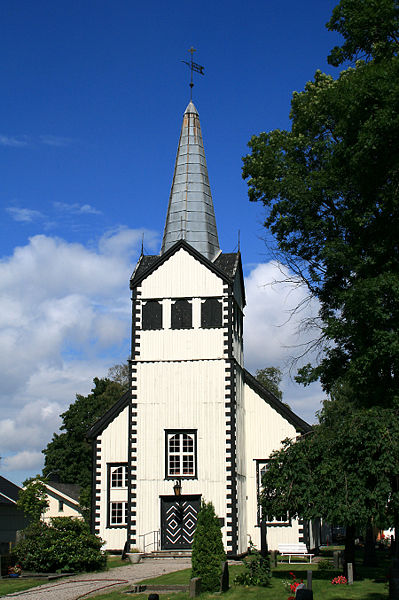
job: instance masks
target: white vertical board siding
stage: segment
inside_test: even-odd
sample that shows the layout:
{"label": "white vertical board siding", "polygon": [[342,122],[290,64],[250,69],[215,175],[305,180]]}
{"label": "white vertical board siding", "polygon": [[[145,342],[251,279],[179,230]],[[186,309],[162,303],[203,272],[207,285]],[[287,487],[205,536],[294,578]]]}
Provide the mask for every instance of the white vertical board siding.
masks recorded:
{"label": "white vertical board siding", "polygon": [[143,299],[160,298],[176,298],[180,297],[187,298],[198,296],[199,289],[202,297],[211,296],[222,296],[223,292],[223,280],[211,271],[182,248],[173,255],[164,263],[144,280],[141,285],[141,296]]}
{"label": "white vertical board siding", "polygon": [[[107,516],[108,512],[107,499],[107,463],[126,463],[128,460],[128,406],[107,426],[100,436],[101,442],[101,478],[100,491],[100,511],[101,519],[99,536],[106,541],[103,549],[119,549],[123,548],[127,538],[127,530],[125,527],[115,528],[107,528]],[[127,490],[123,490],[121,497],[111,499],[115,501],[120,500],[124,501],[127,500]]]}
{"label": "white vertical board siding", "polygon": [[166,479],[165,430],[171,429],[184,430],[197,429],[197,479],[182,479],[182,494],[201,494],[203,499],[213,502],[218,516],[226,519],[226,478],[225,461],[226,443],[225,392],[225,361],[198,361],[183,362],[141,363],[137,364],[137,427],[138,431],[137,452],[137,531],[139,543],[141,535],[160,529],[160,495],[173,495],[174,479]]}
{"label": "white vertical board siding", "polygon": [[217,328],[215,329],[189,329],[173,330],[169,329],[159,330],[144,330],[140,331],[140,360],[177,360],[204,359],[219,359],[223,358],[224,352],[224,345],[223,328]]}
{"label": "white vertical board siding", "polygon": [[[257,523],[257,497],[256,466],[255,459],[267,459],[273,450],[280,448],[282,440],[286,438],[295,438],[297,434],[294,426],[290,423],[268,404],[246,383],[244,387],[245,401],[245,431],[247,483],[247,530],[254,544],[260,548],[260,528],[256,527]],[[293,520],[291,526],[271,526],[267,528],[267,542],[270,550],[277,549],[278,543],[295,543],[299,541],[298,520]]]}

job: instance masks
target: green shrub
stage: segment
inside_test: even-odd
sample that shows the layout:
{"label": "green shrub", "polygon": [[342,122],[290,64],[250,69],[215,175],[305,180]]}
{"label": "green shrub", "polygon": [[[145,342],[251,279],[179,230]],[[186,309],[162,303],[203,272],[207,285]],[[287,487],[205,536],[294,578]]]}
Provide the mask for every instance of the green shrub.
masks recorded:
{"label": "green shrub", "polygon": [[318,570],[329,571],[335,570],[334,563],[327,559],[322,559],[317,563],[318,567]]}
{"label": "green shrub", "polygon": [[263,587],[270,585],[271,573],[269,557],[263,557],[250,541],[250,551],[248,556],[245,560],[244,563],[245,570],[234,578],[234,583],[240,585],[262,586]]}
{"label": "green shrub", "polygon": [[223,546],[221,528],[212,503],[206,503],[203,501],[199,512],[195,531],[192,549],[192,577],[201,577],[201,591],[218,591],[220,587],[220,580],[222,569],[222,564],[226,558]]}
{"label": "green shrub", "polygon": [[90,533],[89,527],[84,521],[67,517],[52,518],[50,524],[41,522],[30,525],[24,532],[24,538],[14,547],[13,554],[24,570],[39,572],[69,572],[90,571],[105,568],[106,560],[105,552],[101,552],[102,540]]}

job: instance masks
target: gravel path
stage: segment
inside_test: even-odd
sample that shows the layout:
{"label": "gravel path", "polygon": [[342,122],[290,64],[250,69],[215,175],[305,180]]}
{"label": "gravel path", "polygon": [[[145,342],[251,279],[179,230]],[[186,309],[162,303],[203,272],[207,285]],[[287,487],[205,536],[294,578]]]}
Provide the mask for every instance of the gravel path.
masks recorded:
{"label": "gravel path", "polygon": [[117,568],[104,572],[78,575],[64,580],[46,584],[24,591],[1,596],[0,598],[16,598],[20,600],[78,600],[115,590],[126,585],[136,583],[144,579],[155,577],[167,573],[191,567],[191,561],[186,558],[177,559],[146,559],[138,564],[133,564]]}

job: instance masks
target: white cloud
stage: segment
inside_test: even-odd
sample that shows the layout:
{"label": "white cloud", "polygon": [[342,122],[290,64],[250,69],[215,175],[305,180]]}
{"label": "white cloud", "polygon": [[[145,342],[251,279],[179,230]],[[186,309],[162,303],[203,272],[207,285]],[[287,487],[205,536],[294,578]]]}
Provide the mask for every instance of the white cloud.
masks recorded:
{"label": "white cloud", "polygon": [[16,222],[31,222],[39,218],[43,217],[42,213],[36,210],[24,208],[11,207],[7,207],[6,210]]}
{"label": "white cloud", "polygon": [[[96,248],[88,248],[80,244],[72,244],[61,239],[40,235],[32,237],[27,245],[15,248],[13,255],[0,260],[0,346],[2,350],[0,404],[1,467],[6,468],[12,480],[17,482],[29,475],[28,470],[40,471],[43,457],[41,453],[60,424],[59,415],[74,401],[76,393],[88,394],[94,376],[104,376],[110,366],[127,358],[129,351],[131,309],[128,282],[138,256],[142,234],[141,230],[119,229],[105,235]],[[156,242],[156,234],[149,232],[150,244]]]}
{"label": "white cloud", "polygon": [[56,147],[65,147],[70,145],[76,141],[71,138],[52,135],[41,135],[39,139],[43,144]]}
{"label": "white cloud", "polygon": [[90,205],[88,204],[81,205],[77,203],[70,204],[61,202],[54,202],[53,204],[56,209],[61,211],[66,212],[77,215],[88,214],[98,215],[102,214],[102,211],[98,210]]}
{"label": "white cloud", "polygon": [[[317,306],[315,302],[305,303],[303,310],[292,316],[292,311],[306,299],[306,292],[304,288],[286,283],[275,283],[284,278],[278,265],[274,262],[256,265],[251,271],[245,281],[247,305],[245,309],[244,332],[244,352],[246,368],[253,374],[258,369],[270,366],[280,367],[284,375],[282,386],[285,401],[303,418],[314,422],[314,412],[320,408],[320,401],[324,396],[318,383],[305,388],[293,382],[290,375],[290,367],[293,358],[302,354],[308,342],[315,336],[313,331],[303,332],[301,326],[302,320],[317,314]],[[314,353],[304,356],[304,362],[312,362],[315,358]]]}
{"label": "white cloud", "polygon": [[28,145],[28,140],[26,136],[9,136],[0,134],[0,146],[5,146],[18,148],[19,147],[24,147]]}
{"label": "white cloud", "polygon": [[[8,473],[12,471],[16,472],[21,471],[25,472],[30,471],[32,475],[38,474],[42,469],[44,462],[44,457],[41,452],[24,450],[12,456],[4,457],[2,468]],[[22,484],[20,480],[17,484]],[[26,479],[24,475],[22,479]]]}

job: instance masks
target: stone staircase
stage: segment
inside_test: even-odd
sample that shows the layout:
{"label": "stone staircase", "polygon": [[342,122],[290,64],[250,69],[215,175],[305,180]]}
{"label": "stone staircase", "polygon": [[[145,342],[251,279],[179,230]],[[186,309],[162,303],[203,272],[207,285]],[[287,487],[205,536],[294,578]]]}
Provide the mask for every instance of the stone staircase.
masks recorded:
{"label": "stone staircase", "polygon": [[191,550],[160,550],[154,551],[148,553],[142,554],[142,558],[147,559],[145,558],[162,559],[177,559],[182,558],[191,559]]}

